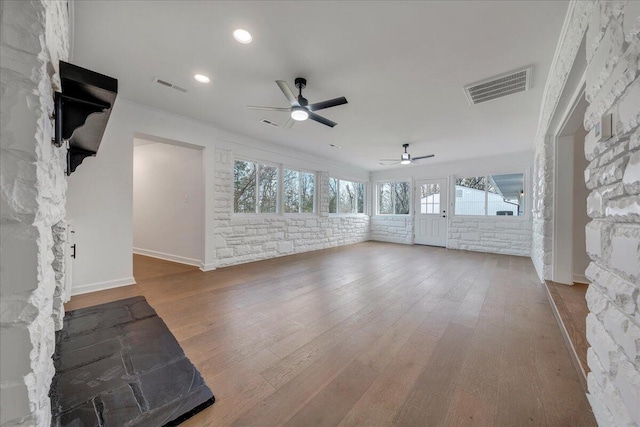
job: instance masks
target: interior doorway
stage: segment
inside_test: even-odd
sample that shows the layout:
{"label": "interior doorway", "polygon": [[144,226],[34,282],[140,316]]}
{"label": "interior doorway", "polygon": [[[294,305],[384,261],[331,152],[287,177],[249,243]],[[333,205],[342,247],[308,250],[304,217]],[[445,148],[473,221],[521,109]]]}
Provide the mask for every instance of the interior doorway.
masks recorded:
{"label": "interior doorway", "polygon": [[584,171],[588,165],[584,148],[586,132],[583,126],[583,120],[588,104],[582,91],[565,121],[556,141],[555,147],[556,151],[555,156],[554,236],[553,281],[561,284],[587,283],[585,271],[590,261],[586,251],[585,228],[590,219],[587,214],[587,199],[589,192],[584,181]]}
{"label": "interior doorway", "polygon": [[433,246],[446,247],[447,231],[447,222],[448,190],[446,178],[420,180],[416,181],[415,193],[415,198],[414,243]]}
{"label": "interior doorway", "polygon": [[134,138],[133,159],[133,237],[134,274],[136,270],[135,259],[140,255],[192,266],[201,266],[203,261],[204,216],[203,151],[201,147],[182,143],[166,141],[160,142],[152,139]]}

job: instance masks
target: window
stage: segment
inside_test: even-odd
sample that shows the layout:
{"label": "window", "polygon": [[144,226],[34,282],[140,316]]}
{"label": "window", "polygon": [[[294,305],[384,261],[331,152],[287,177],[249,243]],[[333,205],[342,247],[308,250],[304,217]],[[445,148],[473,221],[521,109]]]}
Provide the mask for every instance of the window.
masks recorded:
{"label": "window", "polygon": [[440,184],[422,184],[420,187],[421,196],[420,203],[420,214],[440,214]]}
{"label": "window", "polygon": [[455,215],[524,216],[524,174],[519,174],[507,174],[460,178],[456,178],[455,197]]}
{"label": "window", "polygon": [[392,214],[401,215],[406,215],[410,213],[411,199],[411,187],[409,182],[387,182],[378,184],[378,214],[383,215],[388,215]]}
{"label": "window", "polygon": [[298,171],[296,170],[284,169],[284,213],[314,213],[314,199],[315,177],[313,173]]}
{"label": "window", "polygon": [[277,213],[278,193],[278,167],[251,162],[236,160],[234,163],[234,213]]}
{"label": "window", "polygon": [[329,213],[358,213],[363,214],[365,211],[364,207],[365,199],[365,187],[364,183],[342,180],[335,178],[329,178]]}

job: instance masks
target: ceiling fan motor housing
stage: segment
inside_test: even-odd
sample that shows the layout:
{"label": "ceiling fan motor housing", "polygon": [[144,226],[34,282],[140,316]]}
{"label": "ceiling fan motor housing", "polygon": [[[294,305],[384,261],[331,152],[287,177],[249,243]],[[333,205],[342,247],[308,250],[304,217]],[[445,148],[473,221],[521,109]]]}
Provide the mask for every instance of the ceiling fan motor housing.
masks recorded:
{"label": "ceiling fan motor housing", "polygon": [[295,87],[299,89],[304,89],[306,86],[306,79],[304,78],[299,77],[295,79]]}
{"label": "ceiling fan motor housing", "polygon": [[410,154],[405,152],[406,153],[402,153],[401,158],[402,161],[405,161],[410,160]]}

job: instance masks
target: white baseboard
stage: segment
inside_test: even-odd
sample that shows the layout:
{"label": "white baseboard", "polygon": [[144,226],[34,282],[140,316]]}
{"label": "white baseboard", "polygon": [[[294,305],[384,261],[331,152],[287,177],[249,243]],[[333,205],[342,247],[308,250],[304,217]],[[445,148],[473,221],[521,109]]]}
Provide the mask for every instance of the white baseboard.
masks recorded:
{"label": "white baseboard", "polygon": [[412,244],[411,242],[407,242],[405,239],[401,238],[388,237],[376,236],[371,236],[369,240],[372,241],[377,241],[381,242],[394,243],[410,245]]}
{"label": "white baseboard", "polygon": [[581,275],[575,274],[573,276],[573,282],[575,283],[588,284],[590,283],[588,279],[587,279],[585,275]]}
{"label": "white baseboard", "polygon": [[174,262],[194,266],[200,267],[203,263],[199,260],[189,258],[160,252],[156,251],[139,248],[133,248],[133,253]]}
{"label": "white baseboard", "polygon": [[71,290],[71,295],[73,296],[78,295],[109,289],[126,286],[133,285],[137,283],[133,277],[125,278],[96,283],[73,286]]}
{"label": "white baseboard", "polygon": [[215,268],[214,264],[205,264],[201,263],[199,267],[201,271],[205,272],[210,271],[216,270],[216,266]]}

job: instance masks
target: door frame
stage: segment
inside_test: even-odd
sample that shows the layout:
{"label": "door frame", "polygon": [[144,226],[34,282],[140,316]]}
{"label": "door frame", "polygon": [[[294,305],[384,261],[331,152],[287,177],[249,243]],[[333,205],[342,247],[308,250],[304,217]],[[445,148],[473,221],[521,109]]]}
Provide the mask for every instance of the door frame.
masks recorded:
{"label": "door frame", "polygon": [[[414,178],[413,181],[413,234],[413,244],[415,245],[417,227],[416,226],[418,212],[417,208],[419,195],[420,194],[417,187],[419,181],[442,180],[445,184],[445,188],[441,190],[441,198],[443,193],[447,199],[443,205],[442,200],[440,206],[446,206],[445,236],[443,248],[448,248],[448,229],[451,212],[451,199],[450,176],[442,176],[440,177],[430,177]],[[441,246],[432,246],[436,248]],[[423,246],[429,246],[428,244]]]}
{"label": "door frame", "polygon": [[[573,191],[565,189],[567,182],[561,182],[558,178],[561,165],[565,173],[570,169],[573,178],[573,140],[575,132],[567,134],[567,129],[571,126],[570,121],[576,112],[576,109],[585,96],[586,77],[584,73],[579,81],[576,89],[569,100],[569,104],[563,113],[562,118],[553,135],[553,156],[554,160],[553,169],[553,200],[552,263],[550,272],[552,281],[569,285],[573,285],[573,228],[569,226],[573,224],[573,198],[562,197],[561,194],[566,195],[567,191]],[[572,164],[568,165],[565,161],[569,156]],[[569,142],[572,148],[569,153]]]}

